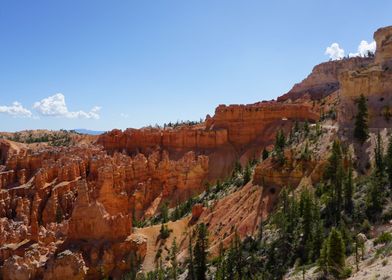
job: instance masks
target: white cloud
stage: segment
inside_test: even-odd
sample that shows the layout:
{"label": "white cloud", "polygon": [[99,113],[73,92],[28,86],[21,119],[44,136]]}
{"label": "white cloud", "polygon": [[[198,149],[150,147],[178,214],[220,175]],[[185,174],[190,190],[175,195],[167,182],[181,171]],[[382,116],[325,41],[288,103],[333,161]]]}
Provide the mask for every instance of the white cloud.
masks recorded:
{"label": "white cloud", "polygon": [[23,107],[22,104],[16,101],[9,106],[0,106],[0,113],[5,113],[15,117],[24,117],[28,118],[32,117],[32,115],[31,111]]}
{"label": "white cloud", "polygon": [[81,111],[69,111],[66,104],[64,95],[58,92],[56,95],[50,96],[39,101],[34,103],[33,107],[36,111],[42,115],[47,116],[74,118],[98,119],[99,119],[99,112],[101,107],[96,106],[92,108],[89,112]]}
{"label": "white cloud", "polygon": [[377,42],[373,41],[370,43],[369,44],[366,40],[362,40],[359,45],[356,53],[350,53],[349,55],[350,57],[361,56],[363,57],[368,55],[369,51],[371,53],[375,53],[376,49],[376,43]]}
{"label": "white cloud", "polygon": [[345,53],[344,49],[340,48],[338,43],[332,43],[331,46],[327,47],[325,53],[327,55],[333,60],[341,59],[344,57],[344,53]]}

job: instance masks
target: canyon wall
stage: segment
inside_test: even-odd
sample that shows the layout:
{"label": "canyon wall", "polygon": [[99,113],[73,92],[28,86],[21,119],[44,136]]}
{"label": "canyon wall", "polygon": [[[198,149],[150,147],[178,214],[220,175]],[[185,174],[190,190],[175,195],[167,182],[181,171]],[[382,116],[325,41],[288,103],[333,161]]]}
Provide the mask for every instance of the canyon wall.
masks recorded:
{"label": "canyon wall", "polygon": [[313,100],[319,100],[334,92],[340,88],[339,80],[339,76],[342,72],[356,69],[368,66],[370,64],[375,60],[371,57],[366,58],[360,57],[353,57],[351,58],[346,58],[339,60],[325,62],[315,66],[310,74],[302,82],[295,84],[291,90],[277,99],[280,102],[284,102],[289,100],[294,101],[298,99],[305,98]]}
{"label": "canyon wall", "polygon": [[319,120],[319,114],[313,111],[312,107],[304,104],[283,104],[275,102],[261,102],[256,104],[244,105],[218,106],[213,117],[207,116],[206,120],[202,125],[194,126],[185,126],[174,129],[160,129],[146,128],[142,129],[114,130],[100,136],[97,142],[110,154],[117,152],[133,155],[140,153],[149,154],[157,150],[168,152],[170,158],[177,159],[187,152],[192,151],[199,155],[208,156],[210,164],[208,179],[212,180],[223,177],[230,173],[235,162],[239,160],[244,164],[251,159],[258,157],[264,147],[273,143],[276,129],[281,128],[288,130],[295,121],[303,121],[307,120],[313,122]]}
{"label": "canyon wall", "polygon": [[227,130],[228,136],[228,141],[239,150],[243,149],[255,141],[260,145],[271,144],[272,136],[274,140],[275,135],[265,133],[270,126],[277,127],[287,122],[298,121],[309,121],[314,122],[318,120],[319,116],[310,106],[298,104],[282,104],[274,102],[261,102],[249,105],[232,105],[228,106],[222,105],[216,108],[214,117],[207,120],[207,128],[214,129],[223,129]]}
{"label": "canyon wall", "polygon": [[354,121],[354,117],[356,113],[356,107],[355,100],[362,94],[366,97],[368,105],[369,117],[369,127],[374,128],[391,127],[392,123],[390,119],[392,115],[392,26],[381,28],[376,31],[374,35],[377,46],[374,63],[369,64],[365,67],[357,68],[343,72],[339,76],[339,81],[341,85],[340,94],[341,102],[338,117],[340,123],[342,127],[353,127]]}

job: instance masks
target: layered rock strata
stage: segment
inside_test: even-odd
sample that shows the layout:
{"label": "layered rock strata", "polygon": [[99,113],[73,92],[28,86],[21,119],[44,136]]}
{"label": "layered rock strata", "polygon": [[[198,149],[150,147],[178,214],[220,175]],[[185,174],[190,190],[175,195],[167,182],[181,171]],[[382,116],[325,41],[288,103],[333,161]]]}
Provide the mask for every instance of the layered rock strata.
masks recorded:
{"label": "layered rock strata", "polygon": [[354,117],[356,113],[356,101],[362,93],[366,97],[369,114],[369,127],[375,128],[391,127],[392,105],[392,26],[381,28],[376,31],[374,36],[377,46],[374,62],[364,67],[357,68],[342,72],[338,79],[341,86],[340,93],[341,102],[338,117],[340,123],[342,127],[353,127],[354,121]]}

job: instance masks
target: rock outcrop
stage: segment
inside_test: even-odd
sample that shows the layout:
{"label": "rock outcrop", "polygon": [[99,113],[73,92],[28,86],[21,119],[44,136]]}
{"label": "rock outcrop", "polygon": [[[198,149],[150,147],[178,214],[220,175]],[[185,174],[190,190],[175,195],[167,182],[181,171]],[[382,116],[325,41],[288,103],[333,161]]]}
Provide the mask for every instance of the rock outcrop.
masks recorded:
{"label": "rock outcrop", "polygon": [[374,128],[391,127],[392,123],[390,119],[392,115],[391,109],[392,103],[392,26],[381,28],[375,32],[374,36],[377,46],[374,62],[364,67],[359,67],[340,73],[339,80],[341,86],[340,93],[341,102],[338,115],[339,122],[342,127],[353,127],[354,122],[353,120],[356,113],[356,99],[362,94],[366,97],[368,105],[369,117],[369,127]]}
{"label": "rock outcrop", "polygon": [[353,57],[353,58],[325,62],[315,66],[312,71],[302,82],[295,84],[291,90],[278,98],[278,102],[282,102],[295,101],[299,99],[304,99],[319,100],[334,92],[340,88],[339,75],[343,72],[360,68],[367,66],[373,62],[374,58]]}
{"label": "rock outcrop", "polygon": [[244,164],[251,159],[259,156],[263,148],[274,141],[276,127],[291,127],[294,121],[303,121],[307,120],[313,122],[319,120],[319,114],[313,110],[311,106],[300,104],[283,104],[275,102],[261,102],[253,104],[245,105],[218,106],[213,117],[208,116],[202,125],[194,126],[186,126],[175,129],[144,128],[139,130],[133,129],[128,129],[123,132],[119,130],[114,130],[100,136],[97,142],[110,154],[118,152],[130,155],[141,153],[148,155],[154,152],[163,150],[168,151],[170,159],[177,159],[189,151],[209,157],[210,166],[207,179],[212,180],[228,175],[235,162],[239,160]]}
{"label": "rock outcrop", "polygon": [[375,63],[378,64],[385,65],[389,63],[392,59],[392,26],[388,26],[388,27],[379,28],[374,34],[374,38],[376,42],[377,46],[377,51],[375,57]]}

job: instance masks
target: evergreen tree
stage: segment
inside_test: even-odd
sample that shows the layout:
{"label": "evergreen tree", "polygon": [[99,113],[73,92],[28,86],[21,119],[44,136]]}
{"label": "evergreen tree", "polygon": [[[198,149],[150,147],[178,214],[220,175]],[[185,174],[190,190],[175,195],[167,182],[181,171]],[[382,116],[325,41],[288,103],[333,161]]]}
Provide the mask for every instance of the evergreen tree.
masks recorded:
{"label": "evergreen tree", "polygon": [[226,273],[225,268],[225,256],[224,251],[223,244],[224,243],[220,242],[219,247],[219,255],[217,260],[217,264],[215,276],[215,280],[224,280],[225,278]]}
{"label": "evergreen tree", "polygon": [[366,200],[366,213],[369,219],[370,220],[374,221],[377,219],[383,208],[383,178],[377,174],[376,173],[372,175],[372,179],[370,185],[368,189]]}
{"label": "evergreen tree", "polygon": [[324,228],[323,223],[320,217],[320,212],[319,207],[316,203],[314,210],[314,223],[312,237],[312,244],[311,259],[312,261],[316,261],[319,257],[320,255],[320,251],[322,248],[324,237]]}
{"label": "evergreen tree", "polygon": [[194,280],[205,280],[206,278],[207,266],[207,260],[208,238],[208,233],[206,225],[202,223],[198,225],[197,230],[197,238],[194,250],[194,254],[195,270],[196,279]]}
{"label": "evergreen tree", "polygon": [[239,161],[236,161],[235,164],[232,176],[234,176],[238,173],[242,173],[242,167]]}
{"label": "evergreen tree", "polygon": [[345,265],[345,246],[340,232],[334,228],[333,228],[330,233],[328,240],[327,257],[327,263],[329,272],[333,275],[338,278],[342,273],[344,269]]}
{"label": "evergreen tree", "polygon": [[274,148],[278,163],[282,165],[284,164],[285,160],[284,152],[284,148],[286,143],[286,140],[283,132],[280,128],[276,134],[275,140],[275,144]]}
{"label": "evergreen tree", "polygon": [[377,138],[375,150],[375,161],[376,171],[380,177],[382,172],[383,174],[384,169],[383,154],[382,141],[381,136],[379,131],[378,130],[377,137]]}
{"label": "evergreen tree", "polygon": [[252,174],[252,170],[249,163],[248,165],[247,163],[247,165],[244,170],[243,181],[244,179],[244,185],[248,183],[251,179]]}
{"label": "evergreen tree", "polygon": [[357,113],[355,117],[354,137],[358,139],[362,144],[367,140],[368,136],[368,119],[367,121],[368,115],[367,108],[366,99],[362,93],[359,98],[356,103],[357,103]]}
{"label": "evergreen tree", "polygon": [[299,130],[299,125],[298,121],[295,121],[293,129],[294,133],[298,132]]}
{"label": "evergreen tree", "polygon": [[306,263],[311,253],[312,242],[311,242],[313,222],[313,199],[309,191],[310,190],[305,190],[301,193],[300,202],[300,214],[302,218],[301,221],[302,238],[301,243],[302,250],[301,257],[303,263]]}
{"label": "evergreen tree", "polygon": [[177,280],[178,263],[177,262],[178,247],[176,242],[176,238],[173,239],[175,240],[173,240],[170,252],[171,273],[171,276],[173,280]]}
{"label": "evergreen tree", "polygon": [[243,277],[243,268],[245,264],[244,264],[241,241],[237,232],[236,230],[234,238],[235,257],[236,265],[235,264],[236,269],[236,273],[237,279],[242,279]]}
{"label": "evergreen tree", "polygon": [[385,161],[387,174],[388,176],[389,185],[391,190],[392,190],[392,134],[389,139],[388,147]]}
{"label": "evergreen tree", "polygon": [[168,210],[168,203],[166,202],[164,203],[163,204],[161,208],[161,211],[160,211],[162,219],[162,223],[167,223],[169,219]]}
{"label": "evergreen tree", "polygon": [[262,153],[262,157],[263,161],[267,159],[269,156],[269,152],[264,148]]}
{"label": "evergreen tree", "polygon": [[232,240],[232,242],[227,254],[226,273],[226,279],[230,280],[235,279],[235,261],[236,255],[235,248]]}
{"label": "evergreen tree", "polygon": [[280,128],[276,134],[275,143],[275,149],[282,150],[284,149],[286,142],[286,140],[283,132]]}
{"label": "evergreen tree", "polygon": [[320,252],[320,256],[318,262],[318,264],[321,269],[325,275],[328,274],[328,265],[327,261],[328,257],[328,250],[329,238],[326,238],[323,242],[322,248]]}
{"label": "evergreen tree", "polygon": [[345,212],[349,214],[352,214],[354,206],[353,199],[353,193],[354,189],[353,184],[353,178],[352,171],[353,173],[351,162],[350,160],[350,164],[348,169],[348,173],[346,177],[344,189],[344,200]]}
{"label": "evergreen tree", "polygon": [[197,279],[195,273],[194,257],[193,252],[192,237],[192,233],[189,233],[189,237],[188,252],[189,256],[188,263],[188,269],[187,280],[195,280]]}
{"label": "evergreen tree", "polygon": [[309,125],[308,121],[305,121],[305,122],[303,127],[304,131],[306,137],[309,133],[310,129],[309,130]]}
{"label": "evergreen tree", "polygon": [[342,158],[342,151],[341,146],[339,141],[335,140],[332,147],[332,153],[328,160],[328,164],[324,173],[324,179],[331,184],[330,199],[327,204],[327,210],[329,218],[327,222],[337,225],[340,221],[341,216],[341,212],[343,204],[343,199],[342,195],[343,191],[343,182],[344,172]]}

